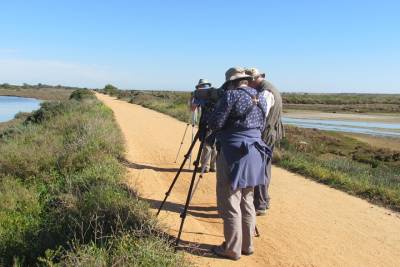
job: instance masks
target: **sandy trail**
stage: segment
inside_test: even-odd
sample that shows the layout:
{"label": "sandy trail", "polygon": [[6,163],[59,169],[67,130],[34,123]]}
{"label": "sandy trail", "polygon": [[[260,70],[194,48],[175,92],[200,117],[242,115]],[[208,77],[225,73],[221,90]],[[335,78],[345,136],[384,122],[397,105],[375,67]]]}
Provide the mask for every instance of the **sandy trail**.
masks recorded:
{"label": "sandy trail", "polygon": [[[255,255],[243,257],[237,262],[216,258],[210,255],[194,255],[197,253],[187,253],[199,266],[400,266],[400,218],[398,214],[342,192],[314,182],[274,166],[271,187],[272,206],[266,217],[257,217],[257,224],[262,236],[255,239]],[[188,132],[178,163],[173,164],[186,124],[167,116],[145,108],[98,94],[98,98],[112,109],[126,139],[129,174],[127,183],[138,190],[143,198],[148,200],[154,208],[158,206],[169,186],[190,142],[190,132]],[[215,197],[215,174],[206,174],[192,202],[192,209],[185,222],[182,240],[194,242],[201,248],[207,248],[211,245],[219,244],[223,241],[221,220],[217,216]],[[166,224],[169,233],[176,235],[180,222],[179,211],[185,201],[190,179],[190,172],[184,172],[179,179],[160,218]]]}

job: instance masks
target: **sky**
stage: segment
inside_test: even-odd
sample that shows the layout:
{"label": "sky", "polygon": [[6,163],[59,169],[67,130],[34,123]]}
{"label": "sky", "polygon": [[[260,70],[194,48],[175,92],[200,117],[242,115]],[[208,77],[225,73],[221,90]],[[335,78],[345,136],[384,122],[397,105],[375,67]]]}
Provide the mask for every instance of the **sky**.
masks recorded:
{"label": "sky", "polygon": [[198,1],[155,0],[137,1],[70,0],[46,1],[0,1],[0,83],[20,84],[24,83],[35,84],[40,83],[99,88],[110,83],[122,89],[193,90],[199,78],[206,78],[216,86],[223,84],[225,71],[232,66],[256,67],[265,72],[268,80],[282,91],[291,92],[341,92],[400,93],[400,1],[317,0],[267,1],[206,0]]}

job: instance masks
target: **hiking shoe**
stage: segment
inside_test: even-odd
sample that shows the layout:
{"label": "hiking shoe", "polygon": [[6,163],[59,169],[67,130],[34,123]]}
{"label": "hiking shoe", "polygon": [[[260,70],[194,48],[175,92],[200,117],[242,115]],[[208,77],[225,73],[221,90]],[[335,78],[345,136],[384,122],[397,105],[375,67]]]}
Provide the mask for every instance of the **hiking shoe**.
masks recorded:
{"label": "hiking shoe", "polygon": [[210,168],[210,170],[208,171],[212,172],[216,172],[216,169],[214,168]]}
{"label": "hiking shoe", "polygon": [[[202,167],[197,167],[196,171],[199,173],[201,173],[202,169]],[[209,171],[210,170],[206,169],[205,168],[204,173],[208,173]]]}
{"label": "hiking shoe", "polygon": [[260,210],[256,210],[256,216],[265,216],[267,212],[266,209],[258,209]]}
{"label": "hiking shoe", "polygon": [[241,255],[249,256],[255,253],[254,252],[254,251],[247,252],[245,251],[240,252],[243,254]]}
{"label": "hiking shoe", "polygon": [[219,246],[215,246],[212,248],[212,252],[218,256],[229,259],[234,260],[235,260],[235,261],[240,259],[240,256],[233,257],[226,254],[224,247],[224,244],[223,244]]}

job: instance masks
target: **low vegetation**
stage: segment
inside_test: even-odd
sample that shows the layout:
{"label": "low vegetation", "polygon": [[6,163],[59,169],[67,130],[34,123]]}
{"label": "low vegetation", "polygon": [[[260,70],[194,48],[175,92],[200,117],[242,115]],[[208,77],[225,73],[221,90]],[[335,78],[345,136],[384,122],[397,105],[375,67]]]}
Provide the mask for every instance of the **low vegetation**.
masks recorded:
{"label": "low vegetation", "polygon": [[317,110],[328,112],[347,112],[364,113],[368,112],[385,113],[400,113],[400,94],[344,94],[346,93],[338,94],[319,94],[297,93],[284,93],[282,95],[285,109]]}
{"label": "low vegetation", "polygon": [[123,185],[124,168],[118,160],[123,157],[123,138],[113,118],[112,111],[99,102],[92,93],[86,90],[72,92],[70,100],[43,103],[41,108],[29,115],[24,115],[24,120],[0,131],[0,266],[20,265],[29,266],[39,265],[48,266],[180,266],[185,264],[180,253],[175,254],[165,234],[161,231],[155,218],[149,211],[147,203],[140,201],[135,193]]}
{"label": "low vegetation", "polygon": [[[374,148],[365,143],[339,133],[286,126],[286,137],[282,142],[280,148],[276,149],[274,158],[275,164],[352,194],[365,198],[374,203],[380,204],[395,210],[400,210],[400,152],[387,149]],[[187,104],[189,93],[157,91],[119,91],[113,94],[123,100],[162,112],[183,121],[187,122],[189,115]],[[377,100],[381,105],[387,100],[387,96],[378,95],[361,97],[357,95],[349,99],[340,96],[337,101],[334,94],[324,98],[319,95],[311,95],[310,99],[306,99],[304,94],[297,98],[292,98],[292,95],[284,94],[284,99],[289,102],[295,102],[310,103],[315,100],[323,103],[346,104],[352,105],[361,98],[363,103],[370,103]],[[400,98],[396,96],[389,102],[398,105]]]}
{"label": "low vegetation", "polygon": [[[336,113],[336,112],[357,113],[400,113],[400,94],[319,94],[297,93],[282,93],[283,105],[284,110],[313,110]],[[146,91],[134,90],[119,90],[112,85],[108,85],[100,91],[120,98],[129,99],[137,104],[146,105],[150,108],[163,112],[171,104],[171,100],[177,104],[169,107],[175,110],[175,114],[181,114],[175,109],[184,110],[186,106],[184,104],[190,96],[189,92]],[[164,101],[166,99],[169,101]]]}
{"label": "low vegetation", "polygon": [[68,87],[59,85],[55,86],[42,84],[33,85],[25,84],[21,86],[16,85],[12,85],[6,83],[0,84],[0,96],[17,96],[24,97],[35,98],[43,100],[67,100],[73,91],[79,89],[75,87]]}
{"label": "low vegetation", "polygon": [[286,138],[282,141],[279,149],[277,149],[274,160],[276,164],[284,168],[304,175],[331,186],[345,191],[349,193],[363,197],[375,203],[383,205],[394,210],[400,211],[400,152],[387,149],[377,148],[372,147],[367,144],[346,136],[340,133],[286,126]]}
{"label": "low vegetation", "polygon": [[395,104],[400,105],[400,94],[364,94],[350,93],[324,94],[302,93],[283,93],[282,96],[285,102],[289,104],[328,104],[332,105],[355,104]]}

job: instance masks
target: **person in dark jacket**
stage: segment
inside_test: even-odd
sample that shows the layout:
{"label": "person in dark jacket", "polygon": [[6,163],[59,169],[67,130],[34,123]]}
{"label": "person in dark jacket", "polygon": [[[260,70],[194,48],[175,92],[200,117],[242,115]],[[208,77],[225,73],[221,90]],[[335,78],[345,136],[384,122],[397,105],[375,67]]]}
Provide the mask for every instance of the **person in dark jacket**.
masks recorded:
{"label": "person in dark jacket", "polygon": [[[284,137],[284,130],[282,122],[282,99],[280,94],[276,87],[275,87],[269,82],[265,80],[265,74],[260,72],[257,68],[246,69],[246,74],[251,75],[253,78],[249,85],[261,92],[267,92],[272,93],[274,99],[274,103],[269,112],[267,118],[266,126],[262,134],[263,141],[269,146],[272,151],[277,143]],[[254,188],[254,204],[256,209],[256,213],[258,216],[266,214],[266,211],[269,207],[270,203],[270,199],[268,191],[272,173],[271,170],[272,161],[269,161],[266,170],[266,176],[267,180],[265,184],[259,185]]]}
{"label": "person in dark jacket", "polygon": [[235,260],[240,258],[242,254],[249,255],[254,252],[253,240],[255,225],[255,210],[253,202],[254,187],[265,183],[265,170],[267,163],[271,156],[271,152],[262,140],[261,135],[265,125],[265,114],[267,110],[267,104],[265,98],[258,93],[255,89],[247,86],[251,76],[245,74],[244,69],[240,68],[231,68],[225,73],[226,81],[223,86],[226,90],[224,95],[218,102],[215,110],[209,120],[209,126],[216,134],[218,155],[217,156],[217,203],[219,214],[223,220],[225,241],[222,245],[212,248],[215,254]]}
{"label": "person in dark jacket", "polygon": [[[205,173],[209,172],[216,172],[216,158],[217,152],[214,144],[209,144],[211,143],[206,142],[201,153],[200,163],[201,165],[200,170]],[[200,109],[202,114],[202,120],[207,121],[211,113],[212,113],[213,107],[209,101],[198,99],[194,97],[192,100],[191,108],[192,112]],[[211,83],[204,79],[200,79],[196,86],[196,90],[210,89]],[[204,124],[201,120],[200,124]],[[207,133],[207,137],[208,135],[211,133]]]}

